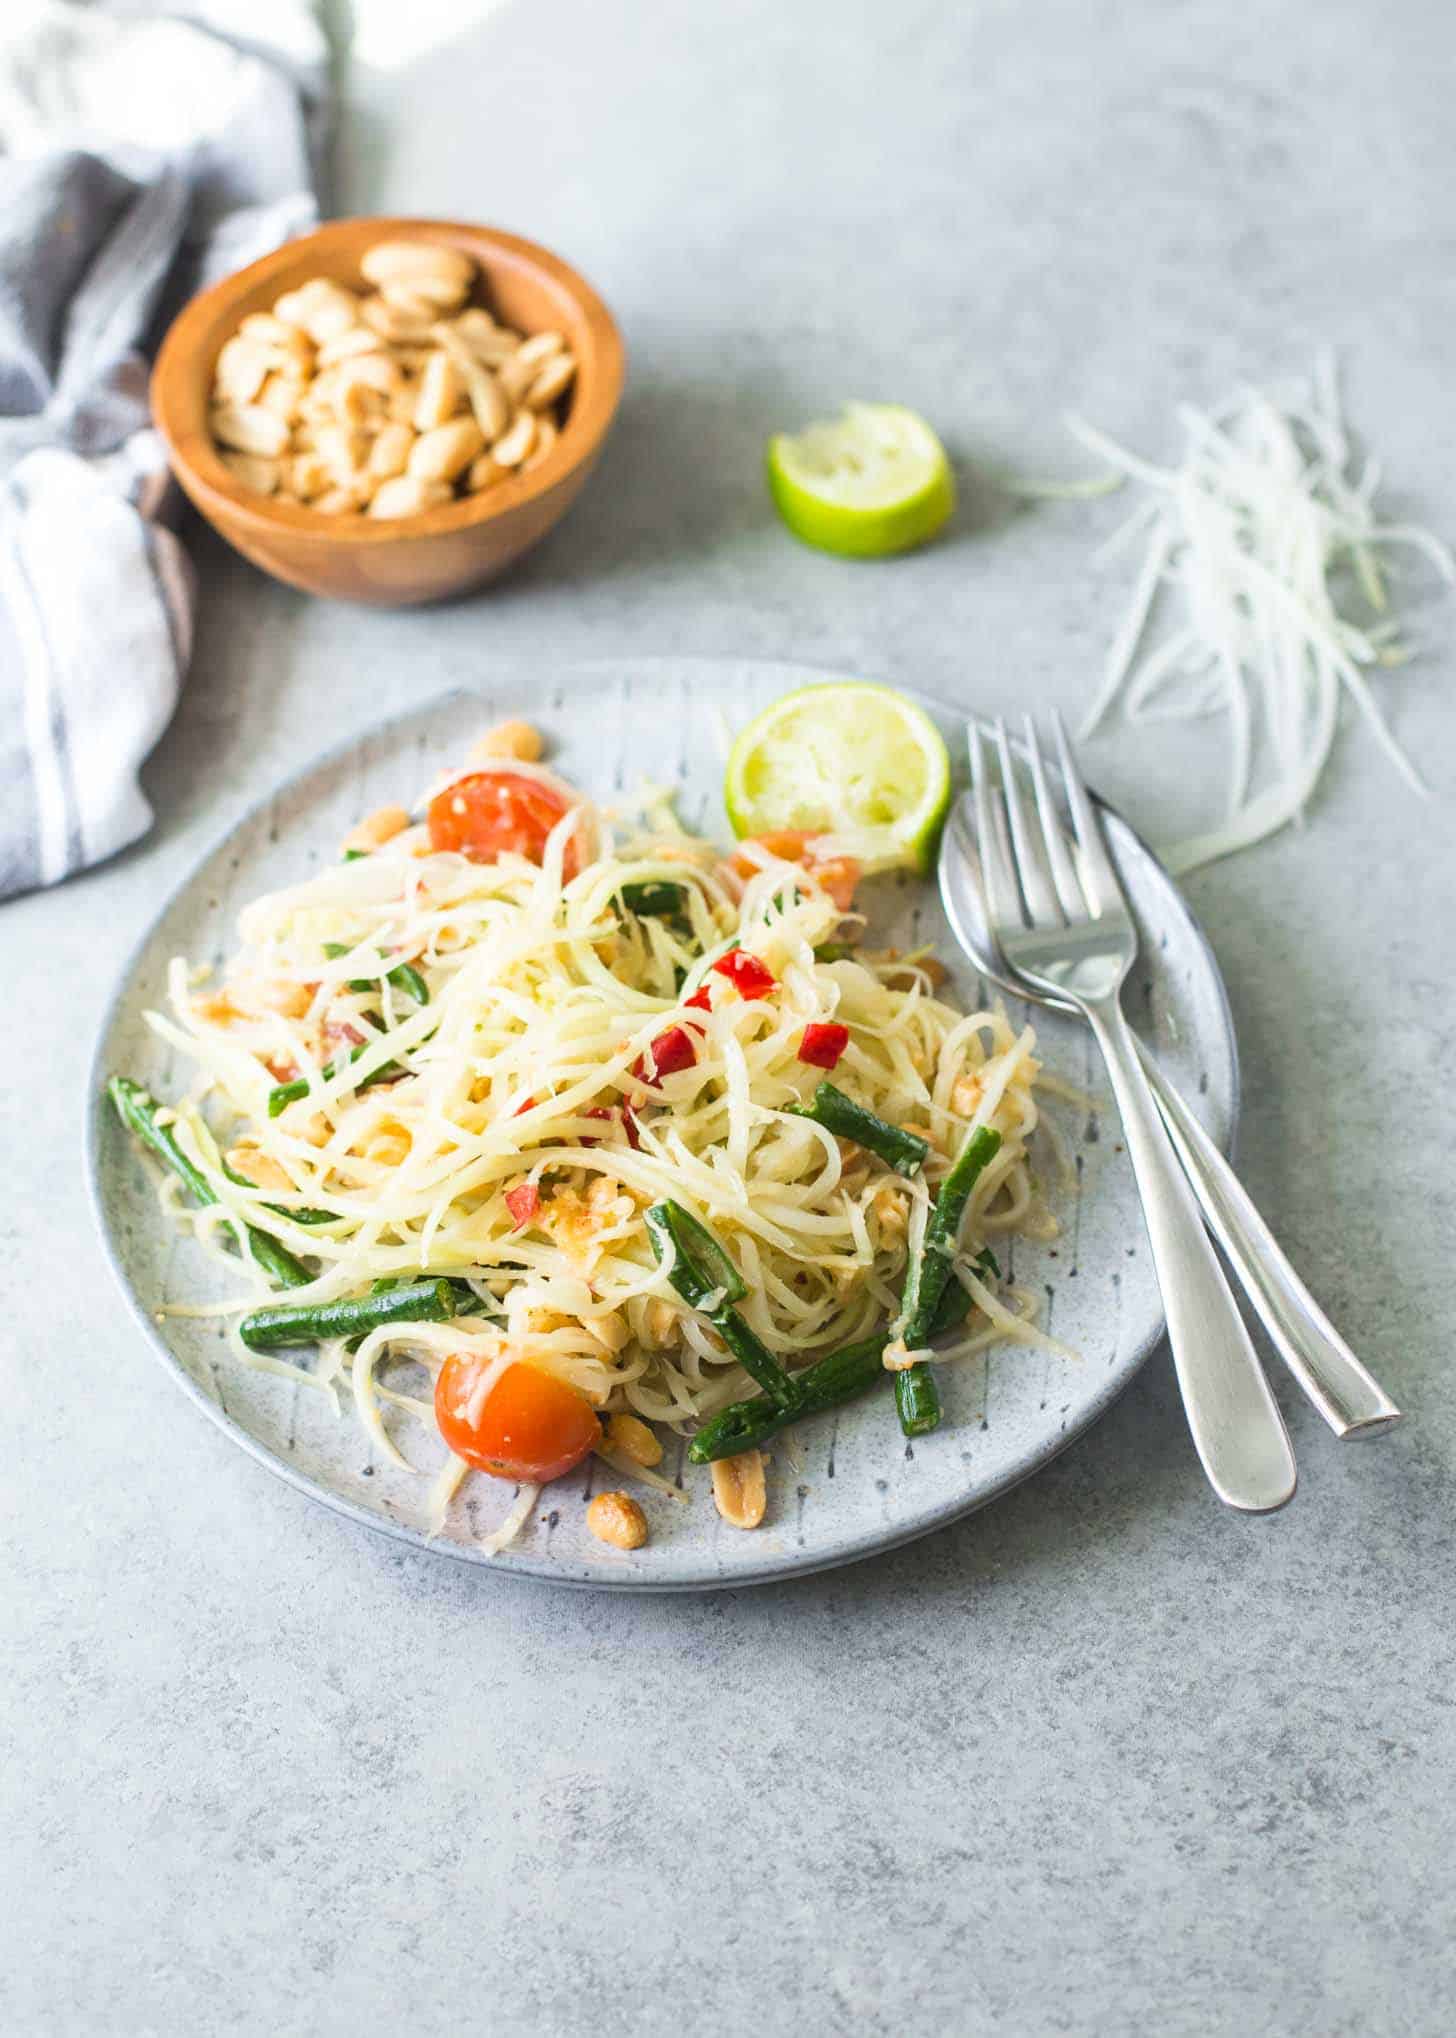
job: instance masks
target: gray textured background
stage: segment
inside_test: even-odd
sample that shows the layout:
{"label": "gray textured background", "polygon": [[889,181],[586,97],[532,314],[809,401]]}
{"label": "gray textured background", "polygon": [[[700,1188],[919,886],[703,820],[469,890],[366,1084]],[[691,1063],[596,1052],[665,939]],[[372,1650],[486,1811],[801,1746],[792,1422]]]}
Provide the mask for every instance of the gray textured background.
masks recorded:
{"label": "gray textured background", "polygon": [[[1456,30],[1431,0],[1230,9],[1221,4],[682,4],[531,0],[407,55],[439,10],[400,9],[396,48],[355,78],[343,204],[486,216],[557,244],[599,282],[627,330],[633,383],[611,451],[574,517],[506,587],[446,612],[391,617],[308,604],[205,543],[202,641],[181,715],[150,768],[158,832],[114,868],[4,913],[9,978],[29,1020],[9,1056],[3,1253],[10,1343],[4,1501],[11,1564],[1,1773],[8,1802],[0,2024],[18,2034],[667,2033],[684,2029],[878,2033],[1441,2034],[1453,2028],[1453,1480],[1448,945],[1456,925],[1451,610],[1417,600],[1434,654],[1391,683],[1400,727],[1440,793],[1417,806],[1364,744],[1346,743],[1307,830],[1191,881],[1229,980],[1246,1064],[1245,1174],[1353,1341],[1389,1377],[1411,1420],[1387,1442],[1338,1448],[1301,1404],[1290,1409],[1304,1486],[1285,1515],[1253,1523],[1222,1516],[1201,1485],[1162,1357],[1089,1439],[1002,1505],[931,1542],[826,1579],[717,1600],[602,1602],[465,1576],[323,1517],[228,1447],[170,1390],[124,1319],[91,1235],[77,1163],[87,1048],[114,970],[159,895],[245,802],[342,730],[509,656],[686,649],[793,656],[914,680],[990,709],[1084,698],[1117,583],[1087,565],[1111,505],[1017,513],[976,487],[948,543],[900,564],[858,568],[797,550],[768,516],[758,474],[762,434],[853,392],[921,405],[967,464],[1063,465],[1057,413],[1070,404],[1157,450],[1174,402],[1342,348],[1355,421],[1387,460],[1395,506],[1455,524]],[[1216,745],[1190,730],[1159,744],[1101,744],[1095,774],[1149,828],[1216,796]]]}

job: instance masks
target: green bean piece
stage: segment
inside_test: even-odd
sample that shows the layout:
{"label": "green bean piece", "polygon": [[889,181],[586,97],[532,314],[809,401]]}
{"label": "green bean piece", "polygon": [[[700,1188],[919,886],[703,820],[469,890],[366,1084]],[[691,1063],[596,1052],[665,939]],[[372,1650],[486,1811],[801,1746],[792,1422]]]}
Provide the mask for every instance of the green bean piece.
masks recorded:
{"label": "green bean piece", "polygon": [[902,1432],[909,1439],[930,1433],[938,1427],[942,1419],[942,1406],[938,1387],[929,1363],[921,1361],[895,1374],[895,1392],[898,1418]]}
{"label": "green bean piece", "polygon": [[819,1081],[811,1104],[785,1107],[791,1115],[807,1117],[838,1137],[849,1139],[872,1152],[900,1173],[911,1174],[918,1172],[930,1150],[927,1141],[876,1116],[826,1079]]}
{"label": "green bean piece", "polygon": [[694,1435],[687,1451],[691,1462],[700,1464],[731,1456],[763,1443],[800,1417],[824,1411],[865,1393],[885,1377],[882,1361],[885,1339],[877,1337],[840,1349],[797,1376],[803,1399],[796,1410],[784,1410],[766,1396],[737,1401],[710,1418]]}
{"label": "green bean piece", "polygon": [[276,1305],[252,1312],[239,1324],[240,1334],[249,1348],[260,1351],[336,1338],[356,1339],[384,1325],[413,1322],[447,1322],[456,1314],[457,1298],[453,1285],[447,1278],[421,1280],[378,1293],[307,1305]]}
{"label": "green bean piece", "polygon": [[624,906],[639,917],[673,918],[681,914],[686,899],[686,887],[666,881],[642,881],[621,885],[619,895]]}
{"label": "green bean piece", "polygon": [[710,1320],[724,1342],[755,1383],[785,1410],[797,1410],[801,1397],[797,1385],[779,1361],[762,1342],[737,1310],[726,1304],[711,1315]]}
{"label": "green bean piece", "polygon": [[[299,1077],[271,1088],[268,1098],[268,1116],[275,1119],[290,1104],[308,1096],[312,1085],[307,1077]],[[406,1074],[405,1068],[393,1061],[387,1061],[356,1085],[356,1091],[362,1092],[381,1082],[394,1080]],[[323,1069],[323,1080],[330,1080],[344,1068],[358,1061],[373,1041],[355,1045],[344,1063],[332,1062]]]}
{"label": "green bean piece", "polygon": [[673,1254],[669,1280],[688,1305],[703,1312],[738,1361],[771,1400],[783,1410],[797,1410],[801,1396],[797,1384],[731,1304],[747,1293],[746,1284],[720,1244],[698,1220],[674,1201],[665,1200],[648,1208],[646,1222],[655,1257],[662,1264]]}
{"label": "green bean piece", "polygon": [[659,1263],[666,1257],[664,1246],[671,1245],[675,1256],[673,1283],[685,1300],[697,1309],[707,1295],[721,1291],[723,1300],[732,1304],[747,1295],[746,1285],[730,1256],[705,1225],[676,1201],[663,1201],[648,1208],[646,1221]]}
{"label": "green bean piece", "polygon": [[928,1328],[951,1275],[952,1264],[965,1209],[978,1178],[1001,1147],[1001,1135],[993,1129],[984,1126],[972,1134],[940,1188],[919,1255],[912,1260],[903,1299],[904,1341],[911,1349],[927,1342]]}
{"label": "green bean piece", "polygon": [[852,958],[855,951],[851,944],[836,941],[820,944],[813,951],[815,961],[822,963],[832,963]]}
{"label": "green bean piece", "polygon": [[[745,1399],[730,1405],[708,1420],[691,1439],[688,1455],[691,1462],[704,1463],[733,1455],[767,1441],[801,1416],[819,1413],[857,1398],[887,1378],[882,1361],[888,1339],[882,1334],[840,1349],[793,1377],[803,1396],[799,1409],[784,1412],[766,1397]],[[958,1283],[944,1301],[932,1333],[938,1336],[956,1326],[969,1310],[969,1299]]]}
{"label": "green bean piece", "polygon": [[[423,978],[414,966],[407,962],[394,966],[384,973],[382,980],[405,991],[417,1003],[423,1006],[430,1002],[428,988]],[[350,943],[325,942],[322,950],[328,959],[336,959],[350,952]],[[348,980],[348,988],[355,993],[367,993],[374,990],[379,979],[360,978]]]}
{"label": "green bean piece", "polygon": [[[125,1077],[113,1075],[108,1084],[108,1093],[122,1123],[160,1158],[177,1175],[197,1203],[204,1206],[215,1205],[219,1199],[206,1178],[182,1150],[171,1127],[157,1123],[158,1103],[144,1087]],[[245,1236],[247,1249],[255,1264],[279,1286],[292,1287],[306,1285],[316,1278],[285,1248],[260,1229],[245,1225],[240,1228]]]}

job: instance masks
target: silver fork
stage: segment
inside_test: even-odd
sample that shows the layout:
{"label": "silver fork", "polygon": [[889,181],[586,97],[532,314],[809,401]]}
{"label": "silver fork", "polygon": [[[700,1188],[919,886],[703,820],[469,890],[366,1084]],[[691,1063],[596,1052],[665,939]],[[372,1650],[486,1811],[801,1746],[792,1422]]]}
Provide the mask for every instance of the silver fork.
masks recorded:
{"label": "silver fork", "polygon": [[[1288,1258],[1234,1170],[1139,1038],[1139,1057],[1205,1221],[1271,1341],[1313,1407],[1340,1439],[1364,1439],[1383,1434],[1402,1419],[1399,1407],[1342,1338]],[[989,930],[985,888],[968,813],[969,799],[961,799],[952,810],[937,862],[942,902],[958,942],[982,974],[1014,995],[1054,1010],[1068,1010],[1062,1001],[1013,976]]]}
{"label": "silver fork", "polygon": [[1059,717],[1053,720],[1076,842],[1075,856],[1057,815],[1034,727],[1029,730],[1029,760],[1037,810],[1033,817],[1014,769],[1004,723],[996,725],[1001,777],[999,792],[992,784],[978,725],[968,731],[978,846],[993,934],[1010,967],[1034,988],[1069,1004],[1086,1018],[1104,1055],[1140,1194],[1179,1382],[1195,1446],[1214,1491],[1228,1505],[1249,1512],[1271,1512],[1292,1498],[1297,1475],[1287,1430],[1202,1223],[1140,1061],[1136,1040],[1121,1008],[1121,989],[1137,953],[1137,933]]}

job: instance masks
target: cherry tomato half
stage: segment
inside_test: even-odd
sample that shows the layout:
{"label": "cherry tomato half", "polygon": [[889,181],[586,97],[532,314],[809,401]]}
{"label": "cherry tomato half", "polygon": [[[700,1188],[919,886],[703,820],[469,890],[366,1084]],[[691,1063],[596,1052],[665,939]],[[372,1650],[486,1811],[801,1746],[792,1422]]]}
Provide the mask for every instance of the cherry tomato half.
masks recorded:
{"label": "cherry tomato half", "polygon": [[475,1406],[481,1377],[492,1362],[475,1354],[457,1354],[446,1358],[435,1384],[435,1411],[438,1428],[448,1448],[475,1468],[504,1479],[541,1484],[561,1476],[580,1463],[601,1439],[602,1431],[591,1404],[577,1389],[525,1362],[514,1362],[502,1372],[480,1406]]}
{"label": "cherry tomato half", "polygon": [[[549,783],[509,770],[486,770],[462,776],[434,797],[428,811],[429,836],[433,850],[458,852],[475,862],[490,863],[512,851],[538,864],[542,861],[547,837],[570,809],[569,797]],[[580,831],[568,841],[563,861],[563,878],[571,880],[586,860]]]}

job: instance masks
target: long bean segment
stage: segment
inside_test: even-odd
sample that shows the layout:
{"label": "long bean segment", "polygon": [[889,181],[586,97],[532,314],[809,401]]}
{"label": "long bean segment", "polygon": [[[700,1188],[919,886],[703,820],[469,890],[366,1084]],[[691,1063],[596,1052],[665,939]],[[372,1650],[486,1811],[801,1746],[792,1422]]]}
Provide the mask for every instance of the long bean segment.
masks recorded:
{"label": "long bean segment", "polygon": [[680,914],[684,906],[686,895],[684,886],[664,881],[643,881],[621,885],[619,895],[624,906],[639,917],[671,918]]}
{"label": "long bean segment", "polygon": [[903,1299],[904,1343],[912,1349],[926,1342],[939,1303],[949,1281],[960,1228],[969,1198],[982,1172],[1001,1148],[1001,1134],[984,1126],[973,1133],[941,1185],[919,1253],[912,1259]]}
{"label": "long bean segment", "polygon": [[913,1366],[895,1374],[895,1389],[897,1413],[902,1433],[909,1439],[928,1434],[939,1426],[943,1412],[939,1390],[932,1367],[923,1360]]}
{"label": "long bean segment", "polygon": [[678,1203],[667,1199],[650,1207],[644,1215],[653,1249],[659,1264],[670,1262],[669,1279],[683,1299],[706,1316],[735,1357],[775,1406],[791,1413],[799,1409],[802,1390],[731,1304],[748,1292],[741,1276],[722,1246],[703,1225]]}
{"label": "long bean segment", "polygon": [[[1001,1134],[985,1126],[973,1133],[943,1182],[929,1220],[921,1250],[911,1264],[904,1297],[904,1344],[912,1350],[926,1344],[935,1313],[951,1281],[953,1260],[965,1209],[978,1178],[1000,1148]],[[911,1438],[929,1433],[939,1426],[942,1413],[938,1387],[927,1363],[922,1361],[896,1374],[896,1402],[902,1433]]]}
{"label": "long bean segment", "polygon": [[456,1314],[459,1298],[454,1284],[446,1278],[416,1281],[381,1292],[311,1305],[275,1305],[252,1312],[239,1326],[241,1338],[253,1350],[267,1350],[279,1346],[306,1344],[334,1338],[355,1339],[385,1325],[412,1322],[447,1322]]}
{"label": "long bean segment", "polygon": [[665,1247],[671,1246],[674,1257],[672,1283],[691,1306],[701,1309],[704,1299],[720,1293],[724,1301],[734,1303],[746,1296],[747,1288],[736,1265],[710,1230],[676,1201],[663,1201],[648,1208],[645,1219],[659,1263],[666,1257]]}
{"label": "long bean segment", "polygon": [[[383,973],[382,980],[394,987],[404,990],[419,1005],[429,1004],[429,991],[424,979],[412,964],[405,962],[394,966]],[[348,980],[348,988],[355,993],[367,993],[375,989],[379,979],[360,978]],[[325,942],[323,946],[324,953],[331,961],[350,952],[348,943]]]}
{"label": "long bean segment", "polygon": [[[268,1116],[275,1119],[290,1104],[310,1095],[311,1085],[308,1077],[299,1077],[273,1087],[268,1094]],[[355,1087],[361,1092],[381,1082],[395,1080],[406,1072],[397,1062],[388,1061],[362,1079]],[[357,1061],[374,1043],[368,1040],[352,1048],[345,1062],[331,1062],[322,1070],[323,1081],[330,1080]]]}
{"label": "long bean segment", "polygon": [[[111,1076],[107,1091],[122,1122],[176,1174],[198,1205],[213,1206],[219,1199],[206,1178],[183,1151],[171,1126],[160,1125],[157,1115],[161,1107],[144,1087],[123,1076]],[[267,1234],[251,1226],[243,1226],[248,1250],[257,1266],[280,1286],[295,1287],[307,1284],[315,1277],[285,1248]]]}
{"label": "long bean segment", "polygon": [[[819,1413],[861,1396],[886,1378],[883,1357],[888,1339],[881,1335],[841,1348],[794,1378],[803,1396],[798,1410],[782,1410],[766,1397],[745,1399],[726,1407],[702,1426],[694,1436],[687,1452],[692,1463],[706,1463],[739,1453],[766,1441],[801,1416]],[[970,1302],[958,1283],[945,1297],[933,1333],[938,1335],[954,1327],[964,1317]]]}
{"label": "long bean segment", "polygon": [[928,1143],[918,1136],[887,1122],[860,1105],[827,1079],[819,1081],[811,1104],[787,1107],[792,1115],[808,1117],[838,1137],[849,1139],[872,1152],[902,1174],[913,1174],[921,1168],[929,1150]]}

